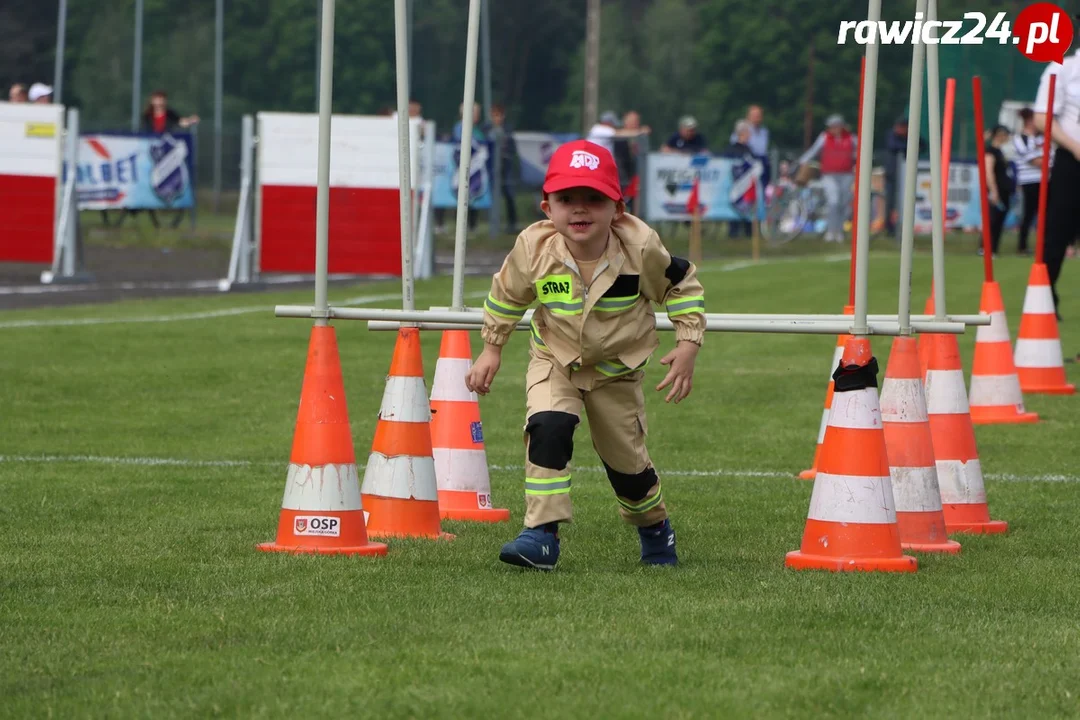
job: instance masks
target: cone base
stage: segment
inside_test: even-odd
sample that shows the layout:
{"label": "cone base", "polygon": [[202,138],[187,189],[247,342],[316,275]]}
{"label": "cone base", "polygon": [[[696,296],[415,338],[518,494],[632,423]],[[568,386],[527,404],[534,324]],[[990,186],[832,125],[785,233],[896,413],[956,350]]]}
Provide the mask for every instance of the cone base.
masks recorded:
{"label": "cone base", "polygon": [[1070,395],[1075,394],[1076,390],[1075,385],[1070,384],[1046,386],[1047,385],[1034,385],[1026,386],[1021,383],[1021,392],[1026,393],[1063,395]]}
{"label": "cone base", "polygon": [[786,554],[785,567],[798,570],[815,569],[843,572],[852,571],[911,572],[917,571],[917,559],[910,556],[887,558],[837,557],[807,554],[797,550]]}
{"label": "cone base", "polygon": [[970,407],[970,415],[973,423],[978,425],[997,424],[1007,424],[1034,423],[1040,421],[1037,413],[1029,412],[1019,413],[1012,407]]}
{"label": "cone base", "polygon": [[367,521],[367,533],[369,537],[386,538],[422,538],[440,540],[453,540],[456,536],[441,531],[438,501],[425,501],[413,499],[390,498],[381,496],[362,494],[362,505],[369,514]]}
{"label": "cone base", "polygon": [[799,473],[798,478],[804,480],[814,480],[816,477],[818,472],[816,468],[810,468],[812,469],[805,470]]}
{"label": "cone base", "polygon": [[914,552],[956,554],[960,552],[962,546],[956,541],[950,540],[942,543],[901,543],[901,547],[905,550],[909,550]]}
{"label": "cone base", "polygon": [[970,522],[949,523],[947,520],[946,525],[947,532],[951,534],[957,533],[976,534],[999,534],[1007,532],[1008,528],[1008,523],[1004,521]]}
{"label": "cone base", "polygon": [[447,520],[451,520],[481,522],[496,523],[509,521],[511,516],[509,509],[486,509],[477,508],[473,509],[446,509],[440,511],[440,518]]}
{"label": "cone base", "polygon": [[338,548],[330,547],[315,547],[279,545],[275,542],[257,544],[256,549],[263,552],[284,552],[296,554],[343,555],[378,556],[385,556],[387,552],[387,545],[380,543],[371,543],[361,546],[342,547]]}

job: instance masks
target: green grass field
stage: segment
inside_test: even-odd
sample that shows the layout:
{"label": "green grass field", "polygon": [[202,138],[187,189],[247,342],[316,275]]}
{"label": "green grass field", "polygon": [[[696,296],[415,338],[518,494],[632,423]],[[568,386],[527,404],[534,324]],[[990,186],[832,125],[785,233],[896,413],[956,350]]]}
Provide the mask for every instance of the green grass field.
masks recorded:
{"label": "green grass field", "polygon": [[[393,541],[385,559],[262,555],[253,546],[275,536],[311,322],[273,318],[273,304],[310,302],[306,293],[173,299],[2,314],[0,476],[5,521],[0,556],[0,714],[10,717],[336,716],[383,717],[617,717],[872,716],[884,717],[1067,716],[1080,714],[1079,480],[1080,398],[1027,396],[1027,404],[1043,418],[1038,425],[976,429],[993,517],[1010,522],[1007,536],[960,538],[964,551],[956,557],[921,556],[914,576],[786,571],[783,554],[799,547],[813,484],[793,479],[812,459],[834,337],[711,334],[699,358],[694,394],[678,407],[649,392],[650,451],[662,476],[683,563],[676,569],[639,568],[636,532],[622,524],[584,426],[578,429],[574,524],[564,528],[561,564],[553,574],[526,573],[497,562],[498,548],[520,530],[526,335],[513,340],[492,393],[481,402],[496,505],[512,509],[513,522],[491,526],[445,522],[455,542]],[[846,299],[847,264],[816,255],[751,266],[710,261],[702,270],[710,312],[839,312]],[[395,336],[341,321],[337,327],[358,462],[367,459]],[[977,311],[982,261],[967,253],[949,257],[948,309]],[[899,256],[881,251],[870,257],[872,312],[894,312]],[[1015,338],[1029,263],[1008,255],[997,264]],[[392,306],[397,282],[332,288],[331,300]],[[1062,332],[1067,355],[1080,349],[1080,299],[1066,291]],[[445,278],[418,285],[417,305],[447,304],[451,283]],[[920,311],[929,287],[930,260],[917,257],[913,298]],[[429,388],[440,338],[430,333],[423,340]],[[466,288],[477,305],[489,282],[471,277]],[[879,337],[872,343],[884,372],[890,341]],[[960,338],[966,369],[970,369],[974,330]],[[654,362],[645,383],[655,386],[663,370]]]}

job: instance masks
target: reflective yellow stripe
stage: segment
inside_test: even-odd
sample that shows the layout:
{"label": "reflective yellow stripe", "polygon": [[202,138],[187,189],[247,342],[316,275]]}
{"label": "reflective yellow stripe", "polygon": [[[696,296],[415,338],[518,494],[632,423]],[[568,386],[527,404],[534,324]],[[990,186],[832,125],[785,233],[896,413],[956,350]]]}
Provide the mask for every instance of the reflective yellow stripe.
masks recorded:
{"label": "reflective yellow stripe", "polygon": [[659,505],[662,500],[662,488],[658,484],[658,489],[656,495],[646,498],[639,502],[635,503],[627,502],[621,499],[617,498],[618,503],[632,513],[645,513]]}
{"label": "reflective yellow stripe", "polygon": [[543,339],[540,335],[537,328],[534,317],[530,323],[532,335],[535,341],[538,345],[543,347],[547,347]]}
{"label": "reflective yellow stripe", "polygon": [[551,301],[542,303],[547,309],[556,314],[565,315],[576,315],[582,313],[583,305],[583,301],[571,302]]}
{"label": "reflective yellow stripe", "polygon": [[640,365],[636,368],[631,368],[620,362],[616,361],[602,361],[594,365],[597,371],[608,377],[616,377],[630,373],[643,368],[648,365],[651,358],[647,358],[645,362]]}
{"label": "reflective yellow stripe", "polygon": [[613,312],[628,309],[634,306],[638,300],[641,294],[637,294],[632,296],[616,297],[603,297],[597,301],[594,309],[601,312]]}
{"label": "reflective yellow stripe", "polygon": [[485,302],[485,308],[491,313],[499,317],[510,319],[520,319],[524,314],[528,306],[517,306],[495,300],[490,294]]}
{"label": "reflective yellow stripe", "polygon": [[536,478],[526,477],[525,482],[525,493],[529,495],[548,495],[569,493],[571,488],[571,476],[567,475],[562,477],[552,478]]}
{"label": "reflective yellow stripe", "polygon": [[668,317],[672,317],[695,312],[704,312],[705,305],[703,296],[690,296],[676,299],[666,303],[666,309]]}

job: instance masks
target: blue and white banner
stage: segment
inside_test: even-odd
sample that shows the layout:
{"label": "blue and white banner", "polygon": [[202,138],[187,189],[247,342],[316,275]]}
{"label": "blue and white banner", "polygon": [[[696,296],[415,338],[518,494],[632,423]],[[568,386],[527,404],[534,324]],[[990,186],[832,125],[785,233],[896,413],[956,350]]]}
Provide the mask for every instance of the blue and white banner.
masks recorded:
{"label": "blue and white banner", "polygon": [[560,145],[573,140],[580,139],[580,135],[565,133],[550,133],[521,131],[513,133],[521,168],[521,182],[525,187],[536,188],[542,187],[543,183],[551,157],[555,151]]}
{"label": "blue and white banner", "polygon": [[190,133],[168,133],[157,135],[108,133],[81,135],[76,184],[79,210],[138,209],[185,209],[194,206],[194,148]]}
{"label": "blue and white banner", "polygon": [[754,204],[758,207],[759,217],[763,217],[763,193],[759,181],[763,169],[758,160],[751,164],[739,159],[701,155],[694,156],[679,154],[652,153],[648,156],[647,195],[644,206],[647,221],[682,221],[692,219],[687,206],[695,180],[699,182],[699,199],[702,219],[708,221],[726,221],[752,219]]}
{"label": "blue and white banner", "polygon": [[[435,154],[433,177],[432,202],[434,208],[456,208],[459,182],[460,144],[451,142],[438,142],[435,147]],[[469,206],[474,209],[490,209],[492,200],[492,144],[474,139],[472,145],[469,178]]]}

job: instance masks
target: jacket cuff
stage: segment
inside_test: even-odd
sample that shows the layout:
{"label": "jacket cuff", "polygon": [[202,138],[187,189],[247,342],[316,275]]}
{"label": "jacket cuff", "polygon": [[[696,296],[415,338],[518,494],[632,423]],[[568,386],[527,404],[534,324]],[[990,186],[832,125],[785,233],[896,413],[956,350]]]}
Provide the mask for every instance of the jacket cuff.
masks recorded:
{"label": "jacket cuff", "polygon": [[704,329],[695,325],[693,326],[682,324],[675,325],[676,342],[684,341],[688,341],[700,346],[703,344],[704,336]]}
{"label": "jacket cuff", "polygon": [[507,343],[512,331],[499,331],[490,327],[486,326],[481,329],[481,337],[485,343],[495,346],[501,347]]}

